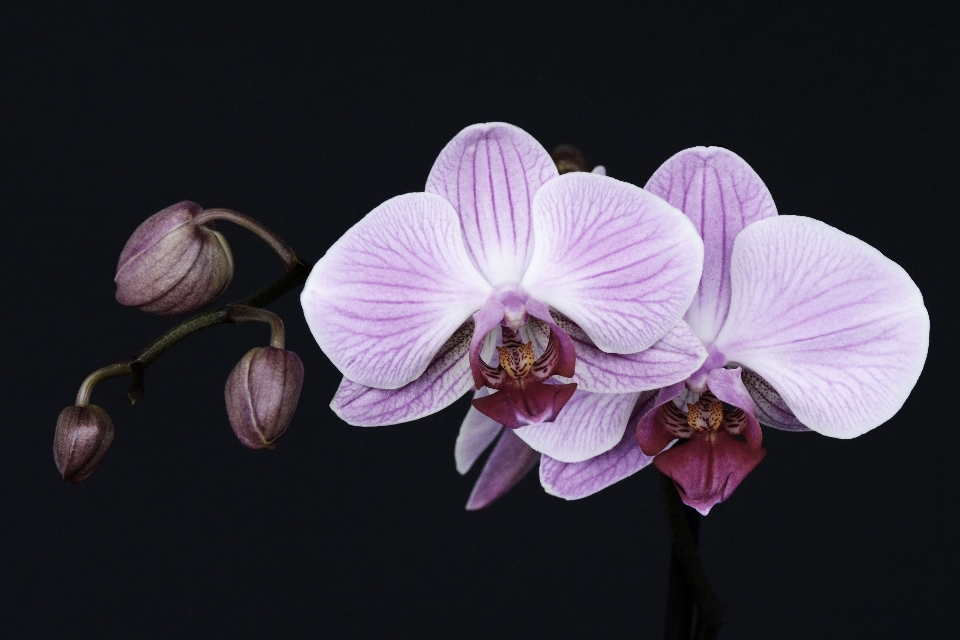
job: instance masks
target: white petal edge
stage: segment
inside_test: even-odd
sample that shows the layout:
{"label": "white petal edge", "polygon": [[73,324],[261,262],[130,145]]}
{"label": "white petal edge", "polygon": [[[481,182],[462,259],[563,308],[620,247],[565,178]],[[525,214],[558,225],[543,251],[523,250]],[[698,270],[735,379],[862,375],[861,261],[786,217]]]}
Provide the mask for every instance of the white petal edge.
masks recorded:
{"label": "white petal edge", "polygon": [[822,222],[807,217],[781,216],[754,223],[737,236],[732,259],[732,293],[730,315],[714,346],[731,361],[752,369],[775,388],[800,422],[819,433],[838,438],[855,438],[891,418],[901,408],[921,373],[929,344],[929,319],[920,291],[904,270],[873,247]]}
{"label": "white petal edge", "polygon": [[314,267],[301,293],[301,302],[309,328],[322,350],[346,377],[363,385],[387,389],[398,388],[421,376],[445,341],[488,299],[492,289],[471,263],[464,246],[457,215],[448,202],[434,194],[414,193],[395,197],[378,206],[340,238]]}
{"label": "white petal edge", "polygon": [[562,462],[580,462],[610,450],[620,442],[639,394],[597,394],[582,392],[578,390],[565,405],[555,421],[525,426],[514,430],[515,434],[535,450]]}

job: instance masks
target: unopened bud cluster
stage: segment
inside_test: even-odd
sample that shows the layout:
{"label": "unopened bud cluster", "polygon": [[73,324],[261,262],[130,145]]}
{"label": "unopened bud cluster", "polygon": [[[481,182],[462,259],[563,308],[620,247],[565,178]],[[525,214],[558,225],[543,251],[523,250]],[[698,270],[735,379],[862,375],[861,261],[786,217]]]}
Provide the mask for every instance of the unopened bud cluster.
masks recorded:
{"label": "unopened bud cluster", "polygon": [[[298,356],[284,348],[284,328],[279,316],[263,309],[236,304],[187,321],[165,334],[137,356],[113,364],[91,373],[80,388],[75,406],[65,408],[58,419],[54,443],[54,459],[63,479],[78,483],[90,477],[98,467],[114,439],[114,425],[104,409],[88,403],[91,392],[101,380],[120,375],[135,376],[134,388],[142,392],[142,371],[153,358],[188,333],[208,325],[211,317],[217,322],[267,322],[273,327],[270,346],[251,349],[232,370],[225,385],[226,409],[232,429],[242,444],[254,449],[272,449],[289,426],[298,401],[303,382],[304,368]],[[281,239],[257,221],[229,209],[204,209],[194,202],[184,201],[161,210],[143,222],[132,234],[121,253],[115,278],[117,302],[158,315],[174,315],[194,312],[216,300],[230,284],[234,271],[233,257],[225,238],[213,228],[213,219],[223,219],[242,225],[262,238],[279,256],[289,271],[306,265]],[[144,354],[155,348],[161,349],[148,359]],[[131,403],[140,395],[131,390]]]}

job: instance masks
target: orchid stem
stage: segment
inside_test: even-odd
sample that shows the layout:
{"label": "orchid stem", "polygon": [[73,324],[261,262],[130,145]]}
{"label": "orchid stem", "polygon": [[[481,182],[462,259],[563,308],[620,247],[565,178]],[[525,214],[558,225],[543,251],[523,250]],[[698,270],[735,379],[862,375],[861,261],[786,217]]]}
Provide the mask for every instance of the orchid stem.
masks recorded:
{"label": "orchid stem", "polygon": [[684,505],[671,478],[661,473],[661,485],[665,501],[667,515],[672,531],[672,547],[666,618],[666,640],[690,640],[693,604],[696,603],[697,621],[694,636],[695,640],[710,640],[715,639],[725,619],[725,607],[717,598],[710,586],[697,552],[699,534],[700,514]]}
{"label": "orchid stem", "polygon": [[[77,397],[77,406],[85,406],[88,402],[94,386],[104,379],[126,375],[131,375],[131,385],[127,395],[130,404],[134,404],[144,393],[143,375],[146,368],[164,352],[188,335],[217,324],[245,322],[256,319],[271,323],[271,344],[283,341],[283,325],[275,314],[264,315],[254,314],[251,308],[260,308],[272,302],[305,282],[312,268],[313,264],[294,254],[288,272],[266,287],[242,300],[193,316],[170,329],[132,356],[97,370],[90,374],[82,385]],[[274,316],[275,321],[268,316]]]}
{"label": "orchid stem", "polygon": [[226,220],[247,229],[263,240],[278,256],[289,271],[293,269],[295,264],[302,261],[293,249],[288,246],[281,238],[260,222],[242,213],[226,208],[205,209],[195,217],[195,221],[198,225],[217,220]]}

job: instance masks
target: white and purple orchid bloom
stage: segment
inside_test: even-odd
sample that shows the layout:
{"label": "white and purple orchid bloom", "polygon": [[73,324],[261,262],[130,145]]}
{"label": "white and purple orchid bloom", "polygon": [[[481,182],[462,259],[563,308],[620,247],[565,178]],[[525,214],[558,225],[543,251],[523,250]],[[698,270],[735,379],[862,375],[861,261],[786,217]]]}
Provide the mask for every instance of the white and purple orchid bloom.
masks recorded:
{"label": "white and purple orchid bloom", "polygon": [[[739,157],[726,149],[697,147],[678,153],[661,166],[644,188],[681,209],[695,225],[705,244],[704,270],[698,291],[684,318],[710,354],[693,376],[650,393],[615,397],[576,392],[561,420],[590,420],[601,432],[621,423],[628,427],[617,445],[593,459],[571,463],[540,456],[505,432],[479,477],[467,508],[482,507],[506,491],[541,459],[540,480],[548,492],[571,500],[590,495],[652,463],[673,480],[683,501],[703,514],[730,496],[743,479],[765,456],[760,425],[791,431],[814,431],[836,438],[854,438],[889,420],[902,406],[919,377],[927,352],[930,322],[918,288],[902,268],[865,243],[812,218],[778,215],[771,195],[757,174]],[[457,449],[458,468],[464,473],[500,430],[473,413],[464,421]],[[562,431],[577,432],[579,425],[562,424]]]}
{"label": "white and purple orchid bloom", "polygon": [[[486,390],[474,400],[479,411],[511,429],[554,421],[576,388],[615,394],[653,388],[688,377],[704,360],[707,353],[681,317],[693,298],[702,268],[703,244],[690,221],[673,206],[637,187],[594,173],[559,174],[548,152],[526,132],[509,124],[493,123],[466,127],[443,149],[430,172],[425,191],[397,196],[374,209],[334,244],[312,270],[301,297],[306,320],[318,344],[345,376],[331,406],[348,424],[372,426],[410,421],[443,409],[472,388]],[[646,352],[670,352],[663,365]]]}

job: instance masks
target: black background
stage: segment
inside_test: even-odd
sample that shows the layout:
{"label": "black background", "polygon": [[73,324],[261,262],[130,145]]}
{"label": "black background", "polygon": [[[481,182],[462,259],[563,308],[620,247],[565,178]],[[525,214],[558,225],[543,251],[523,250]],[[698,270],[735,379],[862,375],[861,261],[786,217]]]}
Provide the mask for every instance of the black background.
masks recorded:
{"label": "black background", "polygon": [[[232,436],[223,407],[223,380],[244,351],[267,340],[265,327],[219,326],[187,339],[148,369],[146,395],[133,409],[125,404],[125,381],[105,381],[93,396],[117,424],[117,438],[100,470],[81,486],[61,481],[50,454],[55,421],[89,371],[130,354],[172,324],[114,303],[112,278],[120,250],[135,227],[151,213],[181,199],[236,209],[260,219],[312,261],[371,208],[397,194],[420,190],[442,145],[468,124],[499,119],[523,127],[548,147],[573,142],[615,177],[640,184],[670,155],[692,145],[721,145],[736,151],[760,173],[783,214],[811,215],[866,241],[906,268],[923,291],[934,326],[926,369],[906,405],[892,421],[853,441],[765,430],[766,460],[703,523],[701,555],[717,591],[731,611],[721,638],[860,638],[946,637],[956,625],[958,555],[955,504],[960,493],[955,330],[959,85],[957,25],[940,6],[915,2],[826,9],[706,2],[620,7],[587,2],[575,8],[439,2],[368,6],[331,2],[276,6],[237,2],[199,7],[4,3],[2,19],[2,120],[3,418],[0,445],[0,632],[6,637],[655,638],[661,635],[670,542],[656,472],[650,468],[590,498],[570,503],[545,495],[533,474],[490,509],[472,514],[462,509],[478,470],[462,478],[454,469],[453,444],[467,401],[413,424],[366,430],[345,425],[327,408],[340,376],[310,338],[295,294],[275,303],[308,376],[294,422],[275,452],[248,451]],[[280,262],[244,229],[221,224],[237,259],[237,275],[225,300],[239,299],[281,274]]]}

